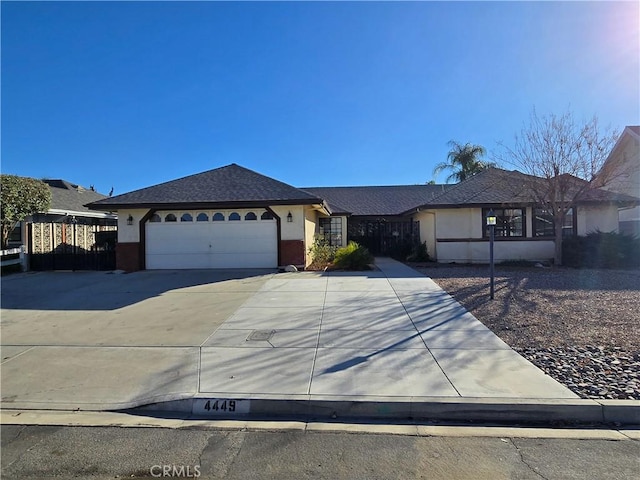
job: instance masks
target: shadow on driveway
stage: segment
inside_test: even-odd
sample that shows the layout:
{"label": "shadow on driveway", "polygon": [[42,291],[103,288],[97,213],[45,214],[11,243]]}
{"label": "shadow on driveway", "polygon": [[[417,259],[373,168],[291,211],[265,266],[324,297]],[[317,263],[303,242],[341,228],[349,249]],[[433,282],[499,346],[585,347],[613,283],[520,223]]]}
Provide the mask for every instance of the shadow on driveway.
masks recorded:
{"label": "shadow on driveway", "polygon": [[105,272],[47,272],[31,273],[2,279],[1,308],[7,310],[45,310],[55,311],[100,310],[105,311],[116,310],[173,291],[185,293],[228,293],[254,291],[259,289],[263,282],[277,271],[272,269],[245,269],[241,270],[170,270],[142,271],[129,274],[116,274]]}

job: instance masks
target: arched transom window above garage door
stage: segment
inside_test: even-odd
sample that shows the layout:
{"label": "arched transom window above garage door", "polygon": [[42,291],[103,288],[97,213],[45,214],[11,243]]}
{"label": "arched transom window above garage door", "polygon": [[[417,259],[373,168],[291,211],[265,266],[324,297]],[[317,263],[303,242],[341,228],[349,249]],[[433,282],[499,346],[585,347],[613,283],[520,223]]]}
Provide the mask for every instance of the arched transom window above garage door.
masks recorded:
{"label": "arched transom window above garage door", "polygon": [[153,223],[166,223],[187,224],[195,222],[197,223],[212,222],[274,222],[275,220],[272,214],[265,210],[245,209],[247,210],[214,210],[204,211],[200,210],[196,211],[159,211],[155,213],[149,218],[148,222]]}

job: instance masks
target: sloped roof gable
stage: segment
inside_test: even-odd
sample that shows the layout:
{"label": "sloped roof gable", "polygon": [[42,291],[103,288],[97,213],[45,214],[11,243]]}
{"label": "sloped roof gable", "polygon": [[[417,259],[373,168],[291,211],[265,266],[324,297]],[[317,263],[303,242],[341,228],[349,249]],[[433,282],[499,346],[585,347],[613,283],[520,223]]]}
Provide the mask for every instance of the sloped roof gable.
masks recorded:
{"label": "sloped roof gable", "polygon": [[231,164],[223,167],[112,197],[92,203],[91,208],[101,209],[132,206],[149,206],[160,207],[164,205],[185,204],[228,204],[252,202],[260,202],[276,204],[304,204],[321,203],[320,199],[310,194],[292,186],[235,164]]}

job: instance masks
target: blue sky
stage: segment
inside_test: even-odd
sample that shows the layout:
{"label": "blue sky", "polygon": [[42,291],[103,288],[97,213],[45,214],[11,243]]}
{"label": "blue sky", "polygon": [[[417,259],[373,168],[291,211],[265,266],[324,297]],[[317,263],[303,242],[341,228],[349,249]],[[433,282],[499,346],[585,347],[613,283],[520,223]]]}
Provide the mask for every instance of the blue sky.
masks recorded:
{"label": "blue sky", "polygon": [[448,140],[481,144],[491,152],[501,140],[509,145],[535,106],[538,113],[562,113],[571,108],[578,120],[597,115],[601,123],[619,129],[640,122],[640,47],[638,2],[356,2],[352,3],[306,2],[48,2],[28,3],[2,1],[2,50],[2,172],[41,178],[62,178],[106,192],[122,193],[235,162],[296,186],[417,184],[431,180],[434,165],[446,159]]}

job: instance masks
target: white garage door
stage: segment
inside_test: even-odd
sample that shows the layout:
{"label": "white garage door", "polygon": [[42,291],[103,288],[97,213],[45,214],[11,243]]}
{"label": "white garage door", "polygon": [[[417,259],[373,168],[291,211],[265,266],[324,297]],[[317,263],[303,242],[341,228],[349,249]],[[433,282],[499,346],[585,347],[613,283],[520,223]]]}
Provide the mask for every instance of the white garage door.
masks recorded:
{"label": "white garage door", "polygon": [[277,268],[277,223],[266,211],[246,210],[233,211],[157,212],[146,225],[146,269],[191,269],[214,268]]}

